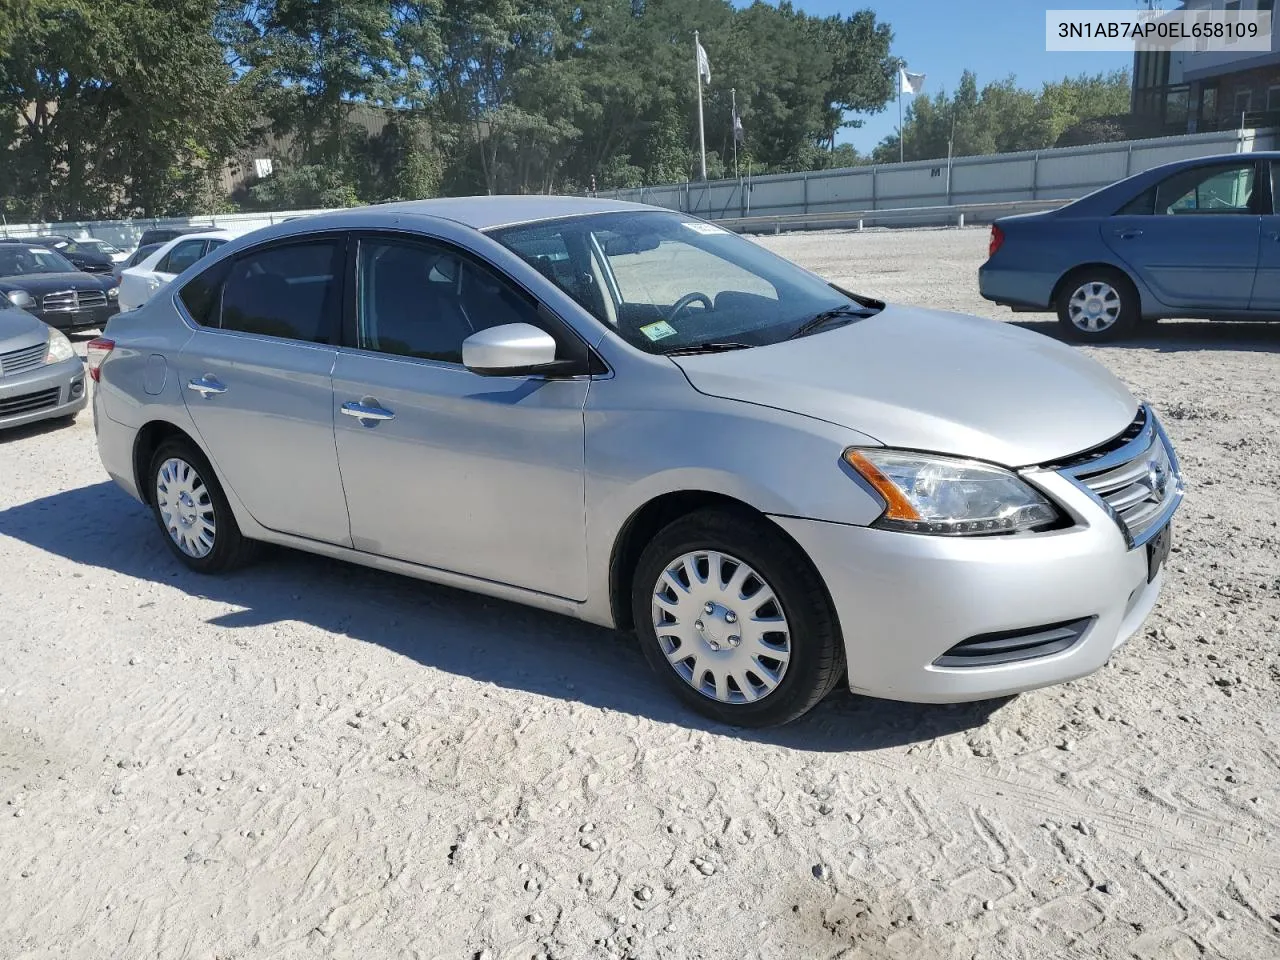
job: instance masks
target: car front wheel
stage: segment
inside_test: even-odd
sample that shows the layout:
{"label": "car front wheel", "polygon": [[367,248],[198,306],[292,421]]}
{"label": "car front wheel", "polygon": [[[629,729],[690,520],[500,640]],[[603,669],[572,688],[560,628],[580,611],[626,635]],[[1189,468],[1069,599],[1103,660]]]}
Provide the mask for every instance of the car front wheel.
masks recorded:
{"label": "car front wheel", "polygon": [[657,534],[641,555],[632,590],[633,617],[646,658],[675,694],[694,709],[716,720],[738,726],[763,727],[789,722],[808,711],[833,689],[843,675],[843,649],[839,629],[824,584],[802,551],[764,518],[723,510],[703,510],[675,521]]}

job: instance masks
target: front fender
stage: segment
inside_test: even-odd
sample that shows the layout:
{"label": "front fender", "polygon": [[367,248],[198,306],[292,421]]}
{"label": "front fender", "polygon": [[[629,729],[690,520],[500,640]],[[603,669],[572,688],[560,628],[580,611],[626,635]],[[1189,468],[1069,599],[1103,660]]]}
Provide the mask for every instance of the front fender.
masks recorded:
{"label": "front fender", "polygon": [[670,408],[655,403],[629,406],[627,388],[617,379],[593,383],[586,412],[586,515],[589,588],[584,618],[611,625],[609,567],[616,542],[634,513],[657,498],[682,491],[718,494],[741,502],[762,513],[865,526],[881,515],[883,503],[854,479],[840,455],[850,445],[880,445],[873,438],[838,425],[759,405],[707,396],[688,388],[673,397]]}

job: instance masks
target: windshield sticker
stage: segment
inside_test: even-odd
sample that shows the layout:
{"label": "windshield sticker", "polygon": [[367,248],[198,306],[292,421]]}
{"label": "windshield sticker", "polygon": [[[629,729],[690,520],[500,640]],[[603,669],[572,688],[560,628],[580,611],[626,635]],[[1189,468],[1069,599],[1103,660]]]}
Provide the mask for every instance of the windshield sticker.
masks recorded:
{"label": "windshield sticker", "polygon": [[684,222],[683,225],[694,232],[703,235],[716,235],[729,232],[712,224],[698,222]]}
{"label": "windshield sticker", "polygon": [[651,341],[657,341],[677,334],[677,331],[665,321],[659,321],[638,328]]}
{"label": "windshield sticker", "polygon": [[38,255],[42,255],[49,251],[45,248],[28,248],[28,252]]}

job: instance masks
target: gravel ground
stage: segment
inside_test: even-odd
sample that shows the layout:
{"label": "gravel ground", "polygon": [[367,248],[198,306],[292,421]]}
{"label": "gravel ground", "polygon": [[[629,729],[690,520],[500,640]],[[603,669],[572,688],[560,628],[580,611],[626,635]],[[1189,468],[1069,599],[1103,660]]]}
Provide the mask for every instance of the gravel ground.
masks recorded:
{"label": "gravel ground", "polygon": [[[110,485],[96,457],[90,412],[69,427],[21,430],[0,440],[0,958],[667,958],[1274,957],[1280,955],[1279,715],[1280,475],[1280,325],[1163,324],[1140,342],[1088,351],[1162,410],[1189,480],[1163,600],[1146,627],[1095,677],[1006,701],[951,707],[911,706],[836,695],[794,726],[758,735],[711,725],[672,705],[629,640],[590,626],[429,585],[282,551],[228,579],[188,575],[165,551],[146,511]],[[977,298],[975,272],[986,251],[983,229],[790,235],[761,241],[832,279],[873,295],[1013,319]],[[1025,325],[1052,336],[1051,318],[1035,316]]]}

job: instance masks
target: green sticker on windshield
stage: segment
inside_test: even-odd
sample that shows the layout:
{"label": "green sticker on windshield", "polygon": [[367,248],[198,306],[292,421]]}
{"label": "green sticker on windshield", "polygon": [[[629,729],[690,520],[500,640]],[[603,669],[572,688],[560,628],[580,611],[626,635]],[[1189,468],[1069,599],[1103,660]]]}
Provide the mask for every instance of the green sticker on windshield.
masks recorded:
{"label": "green sticker on windshield", "polygon": [[677,331],[665,321],[659,321],[638,328],[651,341],[657,341],[677,334]]}

